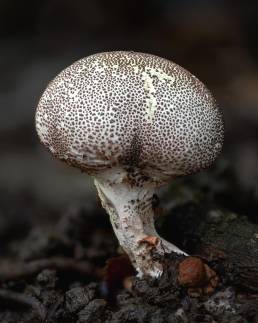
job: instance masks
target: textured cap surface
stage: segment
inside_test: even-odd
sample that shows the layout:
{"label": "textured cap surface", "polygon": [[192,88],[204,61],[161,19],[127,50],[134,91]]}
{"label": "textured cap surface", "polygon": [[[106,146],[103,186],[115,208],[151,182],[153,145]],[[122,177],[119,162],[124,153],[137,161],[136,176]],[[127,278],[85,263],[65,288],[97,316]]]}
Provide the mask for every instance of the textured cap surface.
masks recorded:
{"label": "textured cap surface", "polygon": [[221,113],[212,95],[200,81],[183,68],[168,60],[152,55],[133,52],[108,52],[90,56],[76,62],[59,74],[48,86],[41,98],[36,113],[36,126],[38,134],[43,144],[57,157],[89,173],[108,168],[115,165],[119,165],[136,168],[146,175],[160,176],[166,178],[192,173],[209,166],[215,159],[221,150],[223,139],[223,125]]}

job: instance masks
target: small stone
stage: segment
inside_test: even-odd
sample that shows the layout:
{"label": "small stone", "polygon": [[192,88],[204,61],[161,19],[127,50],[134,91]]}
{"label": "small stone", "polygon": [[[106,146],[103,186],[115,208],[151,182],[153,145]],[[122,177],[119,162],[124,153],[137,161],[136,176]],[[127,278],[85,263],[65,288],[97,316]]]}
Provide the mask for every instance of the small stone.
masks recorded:
{"label": "small stone", "polygon": [[188,295],[192,297],[196,297],[200,296],[204,294],[209,295],[213,293],[219,282],[219,278],[214,270],[213,270],[206,264],[200,259],[195,257],[188,257],[179,264],[179,271],[178,280],[181,286],[188,287]]}
{"label": "small stone", "polygon": [[[151,309],[148,305],[140,304],[127,304],[129,305],[123,307],[116,312],[115,311],[112,315],[112,319],[110,320],[112,323],[135,322],[135,323],[142,322],[154,322],[154,321],[149,319],[148,314],[149,313]],[[156,319],[155,321],[158,322]]]}
{"label": "small stone", "polygon": [[179,308],[175,313],[175,317],[179,319],[181,321],[179,322],[188,323],[188,321],[185,311],[184,312],[183,308]]}
{"label": "small stone", "polygon": [[42,271],[37,275],[37,278],[36,278],[39,284],[46,287],[47,288],[54,288],[56,285],[57,278],[55,270],[46,269]]}
{"label": "small stone", "polygon": [[204,293],[209,295],[210,294],[211,294],[218,285],[219,283],[219,278],[214,270],[213,270],[206,264],[204,265],[207,279],[208,283],[206,287],[206,290],[204,290]]}
{"label": "small stone", "polygon": [[71,313],[76,313],[87,305],[88,305],[91,300],[95,297],[96,293],[96,284],[92,283],[85,287],[77,287],[73,288],[66,292],[65,300],[66,309]]}
{"label": "small stone", "polygon": [[206,271],[205,268],[204,264],[202,260],[196,257],[187,257],[186,259],[182,261],[179,265],[179,270],[178,280],[180,285],[187,287],[200,287],[204,285],[207,281]]}
{"label": "small stone", "polygon": [[103,314],[105,310],[107,304],[105,300],[103,299],[96,299],[92,301],[86,306],[78,313],[78,323],[94,323],[92,322],[99,323],[104,322],[103,318]]}

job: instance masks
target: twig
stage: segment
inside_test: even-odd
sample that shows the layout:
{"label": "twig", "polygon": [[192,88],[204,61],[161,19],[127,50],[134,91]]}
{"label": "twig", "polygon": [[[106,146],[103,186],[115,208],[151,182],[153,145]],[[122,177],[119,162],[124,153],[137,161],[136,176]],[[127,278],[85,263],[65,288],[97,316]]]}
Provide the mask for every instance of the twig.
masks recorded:
{"label": "twig", "polygon": [[58,257],[54,257],[52,258],[48,258],[31,261],[27,263],[19,262],[13,262],[9,261],[1,262],[0,271],[0,281],[7,281],[20,279],[32,276],[38,273],[44,269],[55,269],[61,271],[73,271],[77,272],[82,275],[89,275],[93,276],[96,275],[95,271],[95,267],[87,261],[79,261],[72,258]]}

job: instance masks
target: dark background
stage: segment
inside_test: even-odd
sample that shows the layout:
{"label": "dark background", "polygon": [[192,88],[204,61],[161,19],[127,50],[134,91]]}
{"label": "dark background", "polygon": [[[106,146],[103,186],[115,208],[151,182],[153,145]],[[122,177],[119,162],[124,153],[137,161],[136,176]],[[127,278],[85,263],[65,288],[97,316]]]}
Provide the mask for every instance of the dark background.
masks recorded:
{"label": "dark background", "polygon": [[205,83],[215,96],[224,112],[226,129],[224,149],[221,160],[226,161],[244,190],[257,198],[258,194],[258,28],[258,5],[255,1],[163,0],[110,0],[79,1],[57,0],[0,0],[0,112],[0,219],[16,213],[22,218],[28,215],[42,219],[70,205],[95,200],[95,190],[89,177],[52,159],[39,143],[34,126],[34,115],[38,100],[50,80],[63,69],[78,59],[97,52],[113,50],[131,50],[152,53],[172,60],[189,70]]}

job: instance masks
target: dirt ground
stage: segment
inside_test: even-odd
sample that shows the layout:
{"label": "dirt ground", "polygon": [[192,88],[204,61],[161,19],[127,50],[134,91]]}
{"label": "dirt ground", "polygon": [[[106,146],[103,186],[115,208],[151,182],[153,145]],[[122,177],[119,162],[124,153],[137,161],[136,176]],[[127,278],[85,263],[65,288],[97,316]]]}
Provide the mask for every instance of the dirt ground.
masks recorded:
{"label": "dirt ground", "polygon": [[[106,214],[99,204],[90,203],[68,209],[56,216],[57,221],[51,221],[49,216],[40,224],[35,224],[30,216],[22,217],[27,212],[38,212],[36,200],[30,203],[35,205],[35,210],[28,210],[19,203],[19,197],[15,197],[17,201],[10,200],[16,207],[15,211],[2,218],[1,228],[0,275],[0,323],[21,323],[44,322],[59,323],[126,322],[131,323],[208,322],[212,323],[219,322],[258,322],[258,288],[246,288],[236,282],[236,278],[230,277],[228,270],[220,260],[207,258],[202,254],[197,254],[218,276],[218,283],[206,293],[201,289],[192,290],[179,283],[178,268],[184,257],[179,257],[173,254],[165,256],[166,270],[160,279],[156,280],[137,277],[128,259],[119,247]],[[197,239],[198,235],[189,234],[189,227],[200,218],[200,214],[208,214],[212,211],[223,212],[230,210],[237,215],[236,211],[247,214],[252,224],[252,210],[256,201],[250,192],[241,192],[227,167],[221,166],[211,173],[199,175],[173,184],[162,195],[162,203],[154,205],[157,215],[157,228],[166,239],[175,242],[187,251],[192,252]],[[188,228],[180,219],[184,218],[187,213]]]}

